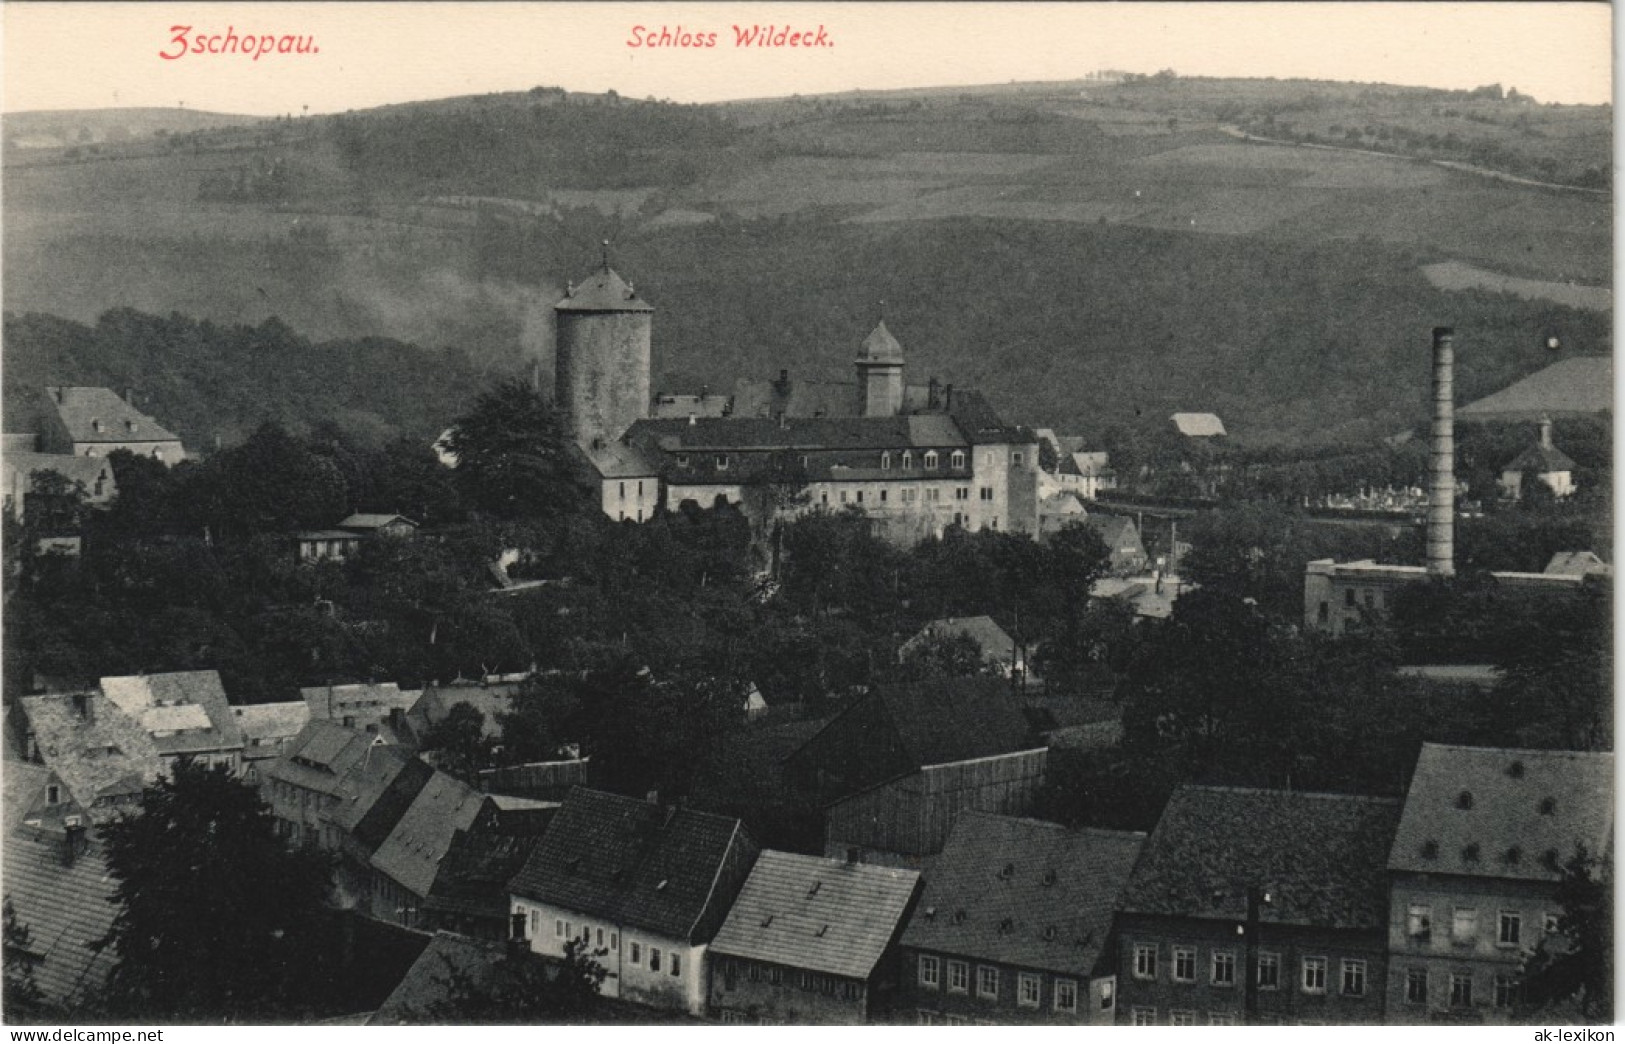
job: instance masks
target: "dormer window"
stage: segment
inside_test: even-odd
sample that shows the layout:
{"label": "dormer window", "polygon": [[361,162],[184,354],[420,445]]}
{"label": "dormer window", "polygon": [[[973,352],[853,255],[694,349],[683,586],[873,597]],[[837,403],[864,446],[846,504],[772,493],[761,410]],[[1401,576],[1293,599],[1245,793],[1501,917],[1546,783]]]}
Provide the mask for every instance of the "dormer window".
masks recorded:
{"label": "dormer window", "polygon": [[902,456],[902,468],[908,470],[913,468],[913,456],[911,451],[905,451]]}
{"label": "dormer window", "polygon": [[933,450],[927,452],[924,456],[924,467],[929,470],[934,470],[938,467],[939,459],[937,452]]}
{"label": "dormer window", "polygon": [[729,466],[729,457],[724,454],[720,454],[715,457],[715,465],[718,470],[727,470]]}
{"label": "dormer window", "polygon": [[881,456],[880,466],[882,470],[890,470],[891,466],[891,456],[889,452],[884,452]]}
{"label": "dormer window", "polygon": [[677,465],[680,467],[685,468],[689,467],[689,458],[687,454],[678,454],[676,458]]}
{"label": "dormer window", "polygon": [[126,420],[125,424],[127,432],[132,433],[137,432],[137,423],[133,420]]}
{"label": "dormer window", "polygon": [[1550,797],[1544,797],[1538,806],[1540,814],[1545,815],[1553,815],[1555,812],[1556,803],[1554,798]]}
{"label": "dormer window", "polygon": [[93,418],[91,423],[93,431],[99,433],[103,432],[104,428],[102,421],[98,418]]}
{"label": "dormer window", "polygon": [[951,467],[957,469],[961,469],[965,467],[965,455],[963,451],[955,450],[951,457]]}
{"label": "dormer window", "polygon": [[1464,790],[1458,796],[1456,802],[1456,808],[1464,810],[1469,810],[1473,808],[1474,802],[1473,796],[1470,791]]}

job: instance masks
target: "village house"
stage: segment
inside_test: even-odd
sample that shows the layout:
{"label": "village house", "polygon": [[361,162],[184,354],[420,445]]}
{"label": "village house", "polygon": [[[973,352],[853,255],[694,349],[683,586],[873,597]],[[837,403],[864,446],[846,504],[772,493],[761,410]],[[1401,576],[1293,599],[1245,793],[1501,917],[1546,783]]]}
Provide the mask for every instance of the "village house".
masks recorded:
{"label": "village house", "polygon": [[1096,532],[1109,551],[1109,572],[1120,577],[1144,572],[1148,564],[1148,556],[1140,534],[1133,521],[1126,517],[1092,512],[1084,523]]}
{"label": "village house", "polygon": [[245,745],[242,730],[230,705],[217,670],[204,670],[101,678],[100,687],[103,696],[137,721],[150,735],[166,770],[182,757],[205,767],[224,766],[237,773]]}
{"label": "village house", "polygon": [[912,653],[934,641],[950,639],[964,639],[974,644],[989,672],[1008,679],[1014,670],[1025,674],[1025,661],[1013,638],[988,615],[967,617],[950,617],[928,623],[914,636],[903,643],[899,650],[899,662],[906,662]]}
{"label": "village house", "polygon": [[[1370,560],[1347,562],[1322,559],[1310,561],[1305,568],[1305,627],[1310,630],[1333,635],[1355,632],[1366,626],[1368,618],[1391,610],[1398,591],[1408,585],[1427,581],[1430,574],[1426,566],[1380,564]],[[1486,574],[1498,587],[1516,596],[1538,596],[1545,593],[1578,593],[1586,580],[1585,575],[1497,571]]]}
{"label": "village house", "polygon": [[1388,909],[1385,855],[1399,820],[1398,801],[1345,795],[1184,785],[1173,793],[1126,887],[1119,917],[1118,1024],[1146,1025],[1331,1024],[1379,1023],[1384,1019]]}
{"label": "village house", "polygon": [[29,421],[38,437],[38,450],[43,453],[104,458],[115,450],[122,449],[172,465],[186,457],[180,440],[134,406],[128,398],[122,398],[110,389],[98,387],[46,387]]}
{"label": "village house", "polygon": [[297,561],[303,563],[344,559],[358,552],[364,542],[379,539],[408,539],[416,534],[418,524],[402,515],[382,513],[357,513],[348,516],[331,529],[297,531],[293,535]]}
{"label": "village house", "polygon": [[584,788],[572,790],[523,868],[510,884],[510,913],[533,952],[561,958],[569,941],[580,939],[608,973],[601,987],[602,995],[701,1017],[706,1011],[709,947],[757,858],[758,849],[737,819],[684,808],[669,807]]}
{"label": "village house", "polygon": [[1526,481],[1542,483],[1556,498],[1566,497],[1577,491],[1572,475],[1575,465],[1574,461],[1554,446],[1552,435],[1552,420],[1543,416],[1539,424],[1537,441],[1504,467],[1500,479],[1500,485],[1503,497],[1513,501],[1523,499]]}
{"label": "village house", "polygon": [[330,814],[338,807],[344,779],[351,769],[383,745],[381,739],[319,718],[308,723],[280,757],[261,769],[261,794],[270,806],[280,835],[293,844],[306,844],[332,849],[338,847],[338,838],[323,829]]}
{"label": "village house", "polygon": [[880,864],[920,868],[925,858],[940,852],[959,815],[970,809],[1019,815],[1025,811],[1044,778],[1047,749],[1035,733],[1008,681],[994,677],[948,679],[903,685],[880,685],[854,700],[785,760],[785,776],[792,786],[825,808],[825,855]]}
{"label": "village house", "polygon": [[1387,938],[1389,972],[1386,980],[1388,1021],[1399,1024],[1443,1022],[1507,1024],[1519,996],[1522,961],[1552,931],[1562,911],[1556,893],[1565,865],[1582,848],[1599,856],[1612,850],[1614,761],[1611,753],[1475,748],[1423,743],[1387,862],[1391,893]]}
{"label": "village house", "polygon": [[0,458],[0,488],[3,492],[6,513],[19,523],[27,517],[31,497],[37,498],[47,475],[53,472],[66,481],[68,490],[82,492],[86,504],[102,508],[111,503],[117,495],[117,486],[111,463],[106,458],[24,452],[15,452],[8,450]]}
{"label": "village house", "polygon": [[501,735],[500,717],[511,712],[513,699],[523,683],[517,680],[486,680],[470,681],[458,679],[446,684],[434,682],[427,684],[405,713],[403,731],[413,745],[420,748],[431,731],[445,721],[453,707],[463,703],[480,712],[482,719],[482,735],[488,740],[499,740]]}
{"label": "village house", "polygon": [[7,720],[26,759],[44,766],[44,776],[35,779],[31,794],[17,802],[23,823],[59,831],[102,824],[137,807],[144,788],[164,772],[164,764],[153,736],[133,717],[100,693],[94,692],[22,697]]}
{"label": "village house", "polygon": [[541,833],[507,834],[472,829],[455,831],[428,891],[420,904],[418,926],[424,931],[449,931],[466,936],[500,942],[511,937],[508,885],[540,842]]}
{"label": "village house", "polygon": [[710,948],[710,1014],[726,1023],[854,1025],[872,1021],[895,988],[895,945],[919,889],[919,873],[909,870],[868,866],[852,862],[767,850],[762,852]]}
{"label": "village house", "polygon": [[235,705],[231,709],[243,736],[244,745],[241,756],[241,776],[245,781],[257,784],[264,766],[282,756],[310,720],[308,704],[301,700],[261,704]]}
{"label": "village house", "polygon": [[1067,828],[1057,824],[970,811],[961,816],[944,850],[931,864],[925,888],[902,937],[901,986],[896,1008],[903,1019],[924,1025],[1009,1024],[1111,1025],[1116,1017],[1117,962],[1112,915],[1146,839],[1143,833]]}
{"label": "village house", "polygon": [[399,727],[402,717],[415,705],[422,695],[421,690],[402,690],[395,682],[379,683],[368,682],[305,687],[300,690],[301,697],[308,707],[311,721],[333,721],[346,727],[380,735],[390,743],[402,743],[404,727]]}
{"label": "village house", "polygon": [[[103,993],[103,984],[118,959],[112,949],[97,946],[109,934],[119,907],[112,901],[117,882],[110,873],[103,847],[86,826],[8,826],[3,861],[4,896],[20,924],[28,927],[33,980],[44,1003],[65,1011],[93,1010]],[[19,959],[7,941],[7,963]]]}
{"label": "village house", "polygon": [[492,799],[444,772],[433,771],[370,857],[368,865],[372,871],[369,914],[375,918],[411,928],[420,928],[426,898],[435,882],[440,867],[459,832],[472,830],[483,820],[496,814]]}

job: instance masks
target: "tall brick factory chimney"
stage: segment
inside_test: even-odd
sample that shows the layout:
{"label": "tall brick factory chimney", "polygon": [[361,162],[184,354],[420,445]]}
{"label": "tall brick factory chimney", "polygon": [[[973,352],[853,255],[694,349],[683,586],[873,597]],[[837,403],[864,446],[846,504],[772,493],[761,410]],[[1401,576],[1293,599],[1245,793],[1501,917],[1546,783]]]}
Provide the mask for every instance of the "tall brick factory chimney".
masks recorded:
{"label": "tall brick factory chimney", "polygon": [[1447,326],[1433,329],[1432,387],[1432,415],[1430,441],[1430,474],[1426,541],[1426,566],[1429,576],[1450,577],[1454,575],[1453,546],[1454,501],[1455,491],[1454,454],[1453,330]]}

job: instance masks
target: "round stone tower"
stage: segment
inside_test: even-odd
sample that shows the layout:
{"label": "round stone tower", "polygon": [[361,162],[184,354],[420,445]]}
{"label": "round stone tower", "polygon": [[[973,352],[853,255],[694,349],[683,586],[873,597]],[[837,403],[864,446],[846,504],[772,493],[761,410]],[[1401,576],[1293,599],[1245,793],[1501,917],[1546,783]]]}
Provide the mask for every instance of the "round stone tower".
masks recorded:
{"label": "round stone tower", "polygon": [[555,395],[566,433],[580,445],[606,444],[618,440],[634,421],[648,417],[650,390],[652,306],[638,297],[632,286],[611,269],[607,262],[579,285],[572,285],[555,307],[557,323]]}

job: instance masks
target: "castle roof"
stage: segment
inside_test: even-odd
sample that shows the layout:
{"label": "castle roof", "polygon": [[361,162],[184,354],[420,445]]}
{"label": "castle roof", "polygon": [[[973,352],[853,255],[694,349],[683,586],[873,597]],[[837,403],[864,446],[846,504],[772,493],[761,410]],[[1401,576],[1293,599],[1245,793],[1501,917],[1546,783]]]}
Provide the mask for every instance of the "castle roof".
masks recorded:
{"label": "castle roof", "polygon": [[52,386],[45,389],[47,405],[56,412],[71,441],[78,443],[93,443],[176,442],[178,438],[109,389],[101,387]]}
{"label": "castle roof", "polygon": [[895,364],[900,365],[904,362],[903,350],[900,344],[887,328],[882,319],[863,342],[861,352],[857,360],[858,364],[873,363]]}
{"label": "castle roof", "polygon": [[653,306],[636,296],[635,289],[605,264],[578,285],[572,286],[555,306],[556,312],[652,312]]}

